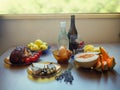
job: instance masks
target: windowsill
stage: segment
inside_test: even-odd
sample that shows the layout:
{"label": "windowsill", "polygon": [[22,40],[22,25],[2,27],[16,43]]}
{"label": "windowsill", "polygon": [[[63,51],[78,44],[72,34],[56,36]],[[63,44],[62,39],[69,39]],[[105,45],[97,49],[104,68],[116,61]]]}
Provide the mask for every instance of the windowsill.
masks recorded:
{"label": "windowsill", "polygon": [[76,18],[81,18],[82,20],[82,18],[86,19],[84,18],[89,19],[99,19],[103,18],[104,19],[105,18],[106,19],[110,18],[113,19],[111,18],[116,19],[120,18],[120,13],[107,14],[103,13],[105,14],[91,14],[93,13],[89,14],[91,13],[87,14],[80,14],[70,13],[72,14],[68,13],[70,14],[12,14],[14,15],[10,14],[1,14],[0,17],[2,19],[48,19],[63,18],[70,18],[70,15],[74,14],[75,16],[76,14]]}

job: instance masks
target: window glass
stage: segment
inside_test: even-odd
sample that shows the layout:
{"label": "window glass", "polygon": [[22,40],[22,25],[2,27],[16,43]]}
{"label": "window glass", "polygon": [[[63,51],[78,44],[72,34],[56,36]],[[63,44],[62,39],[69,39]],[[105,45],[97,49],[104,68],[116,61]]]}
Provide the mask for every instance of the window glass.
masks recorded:
{"label": "window glass", "polygon": [[38,14],[59,13],[120,13],[120,0],[0,0],[0,14]]}

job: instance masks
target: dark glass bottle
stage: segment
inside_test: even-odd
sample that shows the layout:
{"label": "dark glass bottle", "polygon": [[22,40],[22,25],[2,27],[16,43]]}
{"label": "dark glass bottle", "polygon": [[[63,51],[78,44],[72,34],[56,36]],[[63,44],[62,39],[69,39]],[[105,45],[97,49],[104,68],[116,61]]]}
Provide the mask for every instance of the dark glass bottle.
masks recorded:
{"label": "dark glass bottle", "polygon": [[75,24],[75,15],[71,15],[71,21],[70,28],[68,34],[69,44],[69,48],[72,52],[73,51],[76,49],[77,49],[78,43],[76,41],[77,37],[78,39],[78,34]]}

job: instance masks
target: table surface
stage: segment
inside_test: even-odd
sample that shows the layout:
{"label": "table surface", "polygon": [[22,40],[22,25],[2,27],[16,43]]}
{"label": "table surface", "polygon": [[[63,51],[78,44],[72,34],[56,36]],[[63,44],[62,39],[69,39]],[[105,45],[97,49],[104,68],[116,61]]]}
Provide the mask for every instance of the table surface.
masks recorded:
{"label": "table surface", "polygon": [[[16,66],[9,66],[5,64],[4,63],[4,58],[10,55],[10,54],[13,49],[14,48],[12,48],[7,51],[2,55],[0,57],[0,90],[63,90],[61,89],[68,90],[104,90],[120,90],[120,43],[116,43],[112,44],[95,44],[95,46],[103,46],[108,52],[110,56],[114,56],[116,60],[116,65],[114,68],[114,70],[101,73],[99,72],[89,70],[77,69],[74,66],[71,72],[74,78],[73,83],[72,85],[68,83],[69,84],[64,83],[64,81],[60,82],[53,79],[55,78],[40,80],[34,80],[28,76],[27,69],[28,66],[24,66],[20,67]],[[56,62],[56,61],[51,52],[50,53],[44,56],[40,57],[40,61],[47,61]],[[69,66],[67,65],[62,65],[62,68],[66,69]]]}

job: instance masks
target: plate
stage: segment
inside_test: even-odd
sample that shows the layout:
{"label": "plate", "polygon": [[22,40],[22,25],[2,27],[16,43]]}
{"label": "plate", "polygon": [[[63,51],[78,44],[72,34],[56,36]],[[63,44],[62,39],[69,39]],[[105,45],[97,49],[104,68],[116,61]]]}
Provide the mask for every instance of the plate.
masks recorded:
{"label": "plate", "polygon": [[[27,71],[29,75],[30,75],[36,78],[46,78],[55,76],[55,75],[60,73],[62,70],[61,66],[59,64],[52,62],[37,62],[39,63],[34,63],[28,67]],[[40,65],[44,66],[45,65],[53,64],[56,68],[56,72],[52,74],[46,75],[35,75],[33,72],[32,67],[33,69],[33,64]]]}
{"label": "plate", "polygon": [[10,62],[9,57],[9,56],[5,58],[4,61],[5,64],[17,66],[30,65],[32,63],[26,64],[14,64]]}

